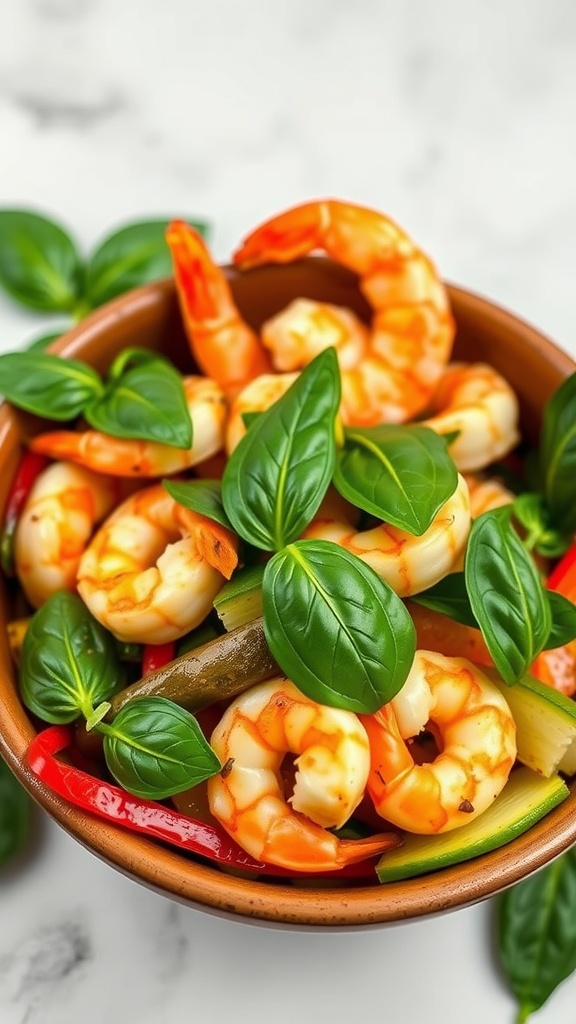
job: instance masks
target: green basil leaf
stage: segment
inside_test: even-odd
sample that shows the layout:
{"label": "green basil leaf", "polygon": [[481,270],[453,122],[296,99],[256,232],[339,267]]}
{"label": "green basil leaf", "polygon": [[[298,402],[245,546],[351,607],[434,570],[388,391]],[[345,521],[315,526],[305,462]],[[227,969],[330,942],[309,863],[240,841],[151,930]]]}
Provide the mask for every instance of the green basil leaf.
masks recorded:
{"label": "green basil leaf", "polygon": [[20,671],[20,687],[22,699],[27,708],[46,722],[62,724],[76,720],[81,713],[88,718],[93,708],[113,694],[123,683],[123,676],[114,639],[91,615],[79,597],[67,591],[59,591],[48,599],[33,616],[23,642]]}
{"label": "green basil leaf", "polygon": [[[171,258],[165,237],[170,218],[128,224],[105,238],[92,255],[88,263],[86,279],[86,296],[92,309],[131,289],[157,279],[170,276],[172,272]],[[204,236],[207,230],[206,224],[196,223],[192,225]]]}
{"label": "green basil leaf", "polygon": [[145,798],[162,799],[198,784],[221,770],[220,761],[210,746],[194,716],[171,701],[160,697],[143,697],[126,704],[115,717],[110,725],[99,724],[95,728],[104,733],[104,754],[108,768],[119,784],[130,793]]}
{"label": "green basil leaf", "polygon": [[444,438],[427,427],[415,425],[404,426],[384,425],[366,428],[347,428],[344,433],[344,446],[338,450],[334,479],[334,483],[339,492],[354,505],[403,530],[419,536],[427,530],[440,509],[455,491],[458,481],[458,473]]}
{"label": "green basil leaf", "polygon": [[80,257],[74,242],[62,227],[43,216],[28,211],[0,209],[0,284],[19,304],[44,312],[72,312],[81,295],[83,274]]}
{"label": "green basil leaf", "polygon": [[61,337],[69,328],[65,326],[58,331],[44,334],[37,337],[28,343],[26,346],[27,351],[44,351],[50,345]]}
{"label": "green basil leaf", "polygon": [[465,579],[472,609],[497,670],[508,684],[512,685],[528,670],[548,639],[551,625],[551,612],[547,594],[534,563],[511,524],[511,508],[507,506],[483,514],[473,522],[467,546],[465,561]]}
{"label": "green basil leaf", "polygon": [[186,400],[182,376],[166,360],[155,358],[129,368],[117,379],[109,383],[104,394],[85,408],[84,413],[86,419],[95,429],[116,437],[149,440],[187,450],[192,444],[192,423]]}
{"label": "green basil leaf", "polygon": [[222,485],[220,480],[200,479],[180,482],[165,479],[161,482],[170,495],[180,504],[219,523],[229,529],[233,529],[224,509],[221,494]]}
{"label": "green basil leaf", "polygon": [[546,557],[556,558],[561,555],[570,547],[573,540],[573,536],[556,530],[551,522],[550,513],[543,496],[537,493],[526,492],[519,495],[515,498],[512,507],[514,517],[522,526],[526,533],[523,543],[530,550],[534,550]]}
{"label": "green basil leaf", "polygon": [[540,446],[541,475],[543,479],[544,493],[552,523],[559,531],[572,532],[576,530],[576,373],[569,376],[555,392],[544,409]]}
{"label": "green basil leaf", "polygon": [[299,536],[315,515],[332,477],[335,458],[335,419],[340,403],[340,378],[335,350],[331,348],[320,353],[302,372],[282,397],[256,420],[234,450],[225,468],[222,493],[224,508],[236,532],[246,541],[265,550],[280,549]]}
{"label": "green basil leaf", "polygon": [[296,541],[274,555],[266,565],[263,581],[264,630],[269,648],[282,669],[302,692],[317,702],[367,714],[374,713],[400,690],[411,668],[415,651],[415,632],[412,620],[404,604],[391,588],[364,562],[331,541]]}
{"label": "green basil leaf", "polygon": [[33,351],[0,354],[0,393],[15,406],[40,416],[60,421],[67,421],[78,416],[88,402],[103,392],[103,384],[95,370],[85,363],[71,359],[63,359],[56,355]]}
{"label": "green basil leaf", "polygon": [[0,864],[3,864],[19,851],[25,845],[29,831],[31,802],[26,792],[6,763],[0,757]]}
{"label": "green basil leaf", "polygon": [[498,945],[501,963],[519,1006],[518,1022],[523,1022],[544,1004],[559,984],[576,970],[576,849],[572,849],[538,872],[504,892],[497,900]]}
{"label": "green basil leaf", "polygon": [[576,604],[563,595],[555,591],[548,591],[548,595],[552,621],[550,632],[544,649],[552,649],[566,645],[576,638]]}
{"label": "green basil leaf", "polygon": [[411,595],[410,600],[432,610],[445,615],[463,625],[479,629],[478,623],[473,613],[465,581],[465,575],[462,571],[449,574],[427,590]]}

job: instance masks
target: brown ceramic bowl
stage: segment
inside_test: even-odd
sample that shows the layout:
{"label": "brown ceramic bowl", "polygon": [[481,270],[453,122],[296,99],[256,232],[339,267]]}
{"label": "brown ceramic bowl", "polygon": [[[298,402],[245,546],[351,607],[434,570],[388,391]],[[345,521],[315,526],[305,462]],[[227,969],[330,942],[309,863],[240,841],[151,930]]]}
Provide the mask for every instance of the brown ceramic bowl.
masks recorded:
{"label": "brown ceramic bowl", "polygon": [[[176,851],[78,811],[37,781],[26,765],[24,755],[35,730],[17,692],[15,673],[8,649],[5,625],[11,614],[5,587],[0,594],[0,750],[26,788],[47,812],[88,849],[130,877],[188,905],[213,912],[282,925],[337,927],[361,927],[409,919],[469,905],[492,895],[530,874],[576,842],[576,781],[568,798],[530,831],[496,851],[463,864],[408,881],[357,888],[294,887],[231,876],[179,855]],[[456,358],[489,361],[507,377],[521,397],[523,433],[534,441],[544,403],[563,378],[576,369],[570,359],[530,326],[481,298],[457,288],[449,288],[457,325]],[[173,284],[169,279],[135,291],[96,312],[59,342],[57,348],[64,355],[85,359],[102,371],[122,347],[132,345],[163,349],[182,367],[191,365],[183,332]],[[242,313],[255,327],[298,295],[326,299],[368,313],[351,274],[325,260],[312,258],[284,267],[268,267],[240,275],[230,271],[232,287]],[[0,409],[0,511],[3,505],[19,457],[21,437],[38,428],[32,419],[5,406]]]}

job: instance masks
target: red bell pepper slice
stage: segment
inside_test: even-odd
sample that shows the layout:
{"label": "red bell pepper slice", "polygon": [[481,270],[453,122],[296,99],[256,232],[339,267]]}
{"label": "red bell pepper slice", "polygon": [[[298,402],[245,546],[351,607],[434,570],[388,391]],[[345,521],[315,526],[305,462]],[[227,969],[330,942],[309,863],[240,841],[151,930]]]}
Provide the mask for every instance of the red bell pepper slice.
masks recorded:
{"label": "red bell pepper slice", "polygon": [[[533,673],[543,682],[570,697],[576,695],[576,639],[558,648],[542,651],[532,666]],[[576,543],[562,558],[557,564],[549,576],[547,583],[548,589],[553,590],[576,603]]]}
{"label": "red bell pepper slice", "polygon": [[572,601],[576,601],[576,545],[575,543],[557,564],[549,577],[547,584],[549,588],[558,592],[567,597]]}
{"label": "red bell pepper slice", "polygon": [[[27,751],[26,760],[33,773],[52,790],[74,805],[124,828],[158,839],[221,864],[262,875],[271,875],[279,877],[294,877],[294,872],[252,859],[220,826],[196,820],[181,814],[159,803],[135,797],[117,786],[97,778],[58,759],[56,755],[72,744],[72,729],[67,726],[51,726],[36,735]],[[333,873],[339,877],[375,880],[374,857],[366,861],[344,867]]]}
{"label": "red bell pepper slice", "polygon": [[163,667],[175,658],[175,642],[171,641],[163,644],[145,644],[142,656],[142,675],[143,677]]}
{"label": "red bell pepper slice", "polygon": [[26,451],[21,458],[9,491],[5,508],[0,543],[0,562],[2,570],[6,576],[14,576],[13,558],[16,527],[25,503],[32,487],[40,473],[45,469],[49,461],[47,457],[31,451]]}

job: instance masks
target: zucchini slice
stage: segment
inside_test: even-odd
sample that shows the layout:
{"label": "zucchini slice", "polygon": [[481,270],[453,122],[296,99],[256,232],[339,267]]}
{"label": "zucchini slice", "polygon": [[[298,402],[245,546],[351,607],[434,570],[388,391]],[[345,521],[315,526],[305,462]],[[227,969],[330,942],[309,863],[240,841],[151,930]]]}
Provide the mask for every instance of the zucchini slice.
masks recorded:
{"label": "zucchini slice", "polygon": [[517,767],[512,773],[502,792],[490,807],[470,823],[454,830],[433,836],[425,835],[405,834],[403,845],[384,854],[375,869],[381,883],[396,881],[420,875],[465,861],[503,846],[526,831],[565,799],[570,792],[566,784],[557,774],[546,778],[525,767]]}
{"label": "zucchini slice", "polygon": [[513,686],[507,686],[494,670],[482,669],[500,690],[507,702],[516,723],[518,758],[521,762],[544,776],[549,777],[558,770],[569,776],[576,773],[576,702],[528,674]]}

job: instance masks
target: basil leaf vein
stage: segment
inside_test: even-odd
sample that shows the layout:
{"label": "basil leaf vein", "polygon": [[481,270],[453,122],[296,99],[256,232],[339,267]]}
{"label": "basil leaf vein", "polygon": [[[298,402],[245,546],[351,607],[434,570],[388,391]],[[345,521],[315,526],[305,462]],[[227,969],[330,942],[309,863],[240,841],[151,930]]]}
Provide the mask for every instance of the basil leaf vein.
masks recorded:
{"label": "basil leaf vein", "polygon": [[413,622],[405,606],[392,589],[365,563],[338,545],[328,541],[296,541],[274,555],[265,568],[263,580],[263,603],[265,636],[274,658],[301,691],[318,702],[362,713],[373,713],[397,693],[408,675],[415,653],[415,634]]}

